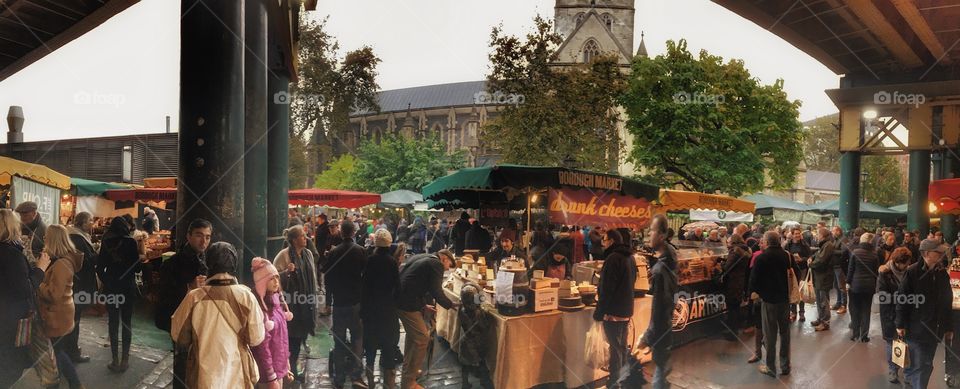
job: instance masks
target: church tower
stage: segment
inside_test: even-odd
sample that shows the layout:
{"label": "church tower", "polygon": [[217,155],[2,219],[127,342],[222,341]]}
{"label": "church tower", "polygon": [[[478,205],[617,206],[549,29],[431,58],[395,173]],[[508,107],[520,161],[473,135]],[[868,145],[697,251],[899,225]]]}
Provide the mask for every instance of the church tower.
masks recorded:
{"label": "church tower", "polygon": [[617,55],[621,66],[628,68],[634,55],[633,43],[634,27],[634,0],[557,0],[555,7],[555,30],[563,36],[564,40],[557,52],[557,57],[552,64],[561,66],[589,62],[592,57],[602,53]]}

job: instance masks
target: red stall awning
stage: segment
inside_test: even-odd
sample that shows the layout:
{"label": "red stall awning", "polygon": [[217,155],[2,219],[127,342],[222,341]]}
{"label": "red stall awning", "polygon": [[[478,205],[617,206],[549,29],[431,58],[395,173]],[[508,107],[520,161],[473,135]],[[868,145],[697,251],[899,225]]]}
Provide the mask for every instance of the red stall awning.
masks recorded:
{"label": "red stall awning", "polygon": [[288,201],[291,205],[314,206],[326,206],[342,208],[357,208],[368,205],[379,203],[381,199],[379,194],[341,190],[319,189],[300,189],[288,191]]}
{"label": "red stall awning", "polygon": [[960,214],[960,178],[954,179],[946,179],[933,181],[929,184],[928,191],[928,199],[936,205],[942,214]]}
{"label": "red stall awning", "polygon": [[177,195],[177,188],[139,188],[135,189],[106,190],[103,195],[108,199],[115,201],[176,201]]}

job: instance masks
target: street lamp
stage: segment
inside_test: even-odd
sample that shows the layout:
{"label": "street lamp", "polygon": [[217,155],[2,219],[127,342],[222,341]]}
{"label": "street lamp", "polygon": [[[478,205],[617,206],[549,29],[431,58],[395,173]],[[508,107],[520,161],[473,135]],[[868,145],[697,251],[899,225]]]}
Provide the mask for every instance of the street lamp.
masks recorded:
{"label": "street lamp", "polygon": [[869,174],[864,171],[861,174],[862,179],[860,192],[861,196],[861,204],[858,204],[858,224],[862,224],[861,216],[863,211],[861,206],[866,202],[866,181]]}

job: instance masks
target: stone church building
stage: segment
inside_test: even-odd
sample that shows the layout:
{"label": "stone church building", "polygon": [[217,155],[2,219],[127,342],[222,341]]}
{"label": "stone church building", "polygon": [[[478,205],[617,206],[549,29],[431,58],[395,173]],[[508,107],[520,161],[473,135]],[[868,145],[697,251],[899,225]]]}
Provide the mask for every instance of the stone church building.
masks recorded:
{"label": "stone church building", "polygon": [[[487,91],[486,81],[468,81],[381,91],[378,95],[380,111],[360,111],[351,113],[349,127],[329,134],[317,134],[314,138],[315,150],[331,150],[332,155],[318,155],[317,162],[322,167],[338,155],[355,150],[363,139],[377,141],[386,134],[401,134],[406,137],[419,137],[435,133],[444,143],[449,151],[466,150],[468,166],[486,166],[496,164],[499,159],[496,151],[486,148],[479,136],[485,124],[496,117],[513,96],[496,95],[496,91]],[[617,56],[624,72],[628,72],[634,55],[647,55],[642,38],[637,51],[633,52],[634,22],[634,0],[556,0],[554,17],[555,28],[564,38],[554,62],[555,66],[562,67],[588,62],[598,54],[612,54]],[[622,161],[617,168],[621,174],[632,174],[634,168]],[[621,120],[617,130],[628,146],[630,141]]]}

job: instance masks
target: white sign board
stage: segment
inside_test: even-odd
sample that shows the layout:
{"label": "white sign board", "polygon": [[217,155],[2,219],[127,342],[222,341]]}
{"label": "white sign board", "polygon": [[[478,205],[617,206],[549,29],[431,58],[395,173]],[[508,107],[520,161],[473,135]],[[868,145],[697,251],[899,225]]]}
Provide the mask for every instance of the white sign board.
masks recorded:
{"label": "white sign board", "polygon": [[696,210],[689,210],[690,220],[695,221],[733,222],[752,222],[754,219],[754,215],[750,213],[744,213],[729,211],[707,210],[696,209]]}
{"label": "white sign board", "polygon": [[46,225],[59,224],[60,198],[60,189],[46,185],[17,176],[13,176],[11,183],[12,200],[11,207],[14,208],[21,203],[28,201],[36,202],[38,209],[36,210]]}

